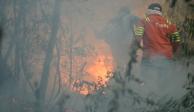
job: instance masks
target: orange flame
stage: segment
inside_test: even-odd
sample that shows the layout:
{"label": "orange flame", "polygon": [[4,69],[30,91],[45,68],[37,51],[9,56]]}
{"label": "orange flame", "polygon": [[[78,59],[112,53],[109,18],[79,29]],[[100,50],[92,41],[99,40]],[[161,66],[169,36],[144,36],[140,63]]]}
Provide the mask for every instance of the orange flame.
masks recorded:
{"label": "orange flame", "polygon": [[[112,54],[111,49],[110,49],[108,44],[102,39],[98,39],[96,38],[94,32],[89,29],[87,29],[86,32],[87,32],[83,41],[76,45],[77,48],[81,48],[83,44],[84,45],[91,47],[91,49],[88,49],[84,52],[87,53],[83,56],[79,55],[73,57],[73,70],[72,68],[73,72],[72,74],[73,78],[72,84],[70,85],[70,89],[81,94],[87,95],[87,94],[95,92],[97,89],[103,86],[105,86],[110,77],[111,73],[114,69],[114,63]],[[69,80],[68,76],[69,72],[68,67],[65,69],[61,70],[62,78],[64,86],[69,84]],[[68,57],[64,56],[61,60],[61,66],[66,66],[65,64],[67,64],[68,66],[69,60]],[[85,65],[82,71],[82,73],[80,73],[80,68],[82,68],[81,65],[82,67],[84,62],[85,64]]]}
{"label": "orange flame", "polygon": [[[95,56],[92,56],[88,57],[88,63],[85,70],[88,75],[89,76],[84,77],[84,80],[86,80],[95,84],[95,87],[93,88],[97,89],[101,87],[106,86],[106,84],[111,76],[112,71],[113,73],[114,68],[114,64],[113,57],[108,45],[105,41],[101,40],[100,40],[99,44],[98,41],[95,46],[96,46],[97,52]],[[84,90],[84,91],[79,92],[82,94],[86,94],[91,93],[86,86]]]}
{"label": "orange flame", "polygon": [[112,57],[111,56],[107,56],[107,57],[102,54],[102,55],[97,56],[92,63],[92,65],[88,66],[86,71],[90,74],[91,74],[93,79],[95,82],[99,80],[100,80],[101,77],[102,81],[101,83],[104,85],[108,79],[107,75],[109,75],[109,73],[113,71],[113,64],[111,63],[112,59]]}

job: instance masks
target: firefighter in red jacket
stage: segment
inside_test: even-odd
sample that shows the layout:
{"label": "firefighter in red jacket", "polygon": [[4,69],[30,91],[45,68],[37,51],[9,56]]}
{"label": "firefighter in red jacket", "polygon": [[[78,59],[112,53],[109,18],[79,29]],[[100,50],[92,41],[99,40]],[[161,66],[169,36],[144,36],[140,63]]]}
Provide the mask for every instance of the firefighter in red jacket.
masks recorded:
{"label": "firefighter in red jacket", "polygon": [[178,43],[180,42],[180,37],[175,24],[173,24],[166,19],[162,16],[162,7],[157,3],[151,3],[153,4],[149,5],[148,10],[146,14],[146,17],[138,22],[134,27],[134,33],[141,48],[143,48],[143,58],[149,59],[150,58],[158,56],[167,58],[168,59],[172,59],[173,57],[173,53],[176,51]]}

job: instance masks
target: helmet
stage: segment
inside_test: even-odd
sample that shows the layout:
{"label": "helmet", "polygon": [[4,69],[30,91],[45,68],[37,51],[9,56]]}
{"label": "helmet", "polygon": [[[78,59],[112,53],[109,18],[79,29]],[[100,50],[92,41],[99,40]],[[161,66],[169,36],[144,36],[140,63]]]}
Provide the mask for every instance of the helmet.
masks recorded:
{"label": "helmet", "polygon": [[160,4],[158,3],[153,3],[149,5],[148,8],[148,9],[153,10],[160,11],[161,13],[162,9],[162,8]]}

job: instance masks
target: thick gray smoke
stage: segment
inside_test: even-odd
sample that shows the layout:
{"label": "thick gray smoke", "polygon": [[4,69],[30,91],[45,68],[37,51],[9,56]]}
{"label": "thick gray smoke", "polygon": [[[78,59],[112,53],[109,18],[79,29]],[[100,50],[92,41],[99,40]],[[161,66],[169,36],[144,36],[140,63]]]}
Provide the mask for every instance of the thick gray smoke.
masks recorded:
{"label": "thick gray smoke", "polygon": [[[158,107],[156,102],[164,98],[172,98],[177,99],[184,95],[184,91],[183,87],[185,83],[188,70],[182,61],[169,61],[159,58],[152,62],[143,62],[133,66],[133,75],[137,77],[143,81],[145,85],[141,85],[132,80],[129,81],[125,76],[127,65],[131,58],[129,54],[133,47],[133,36],[131,26],[134,16],[132,12],[139,7],[146,1],[142,0],[140,1],[126,0],[17,0],[0,0],[0,20],[3,21],[3,30],[4,32],[1,50],[0,57],[0,112],[86,112],[142,112],[148,110],[152,110]],[[59,76],[63,73],[68,74],[71,80],[72,70],[79,71],[78,68],[72,68],[82,62],[73,63],[72,60],[76,60],[76,56],[84,57],[83,60],[88,56],[84,54],[85,49],[93,48],[84,44],[81,48],[77,43],[85,41],[88,29],[93,32],[97,39],[103,39],[110,47],[117,66],[113,78],[112,76],[106,87],[103,87],[95,93],[86,96],[70,91],[60,83],[63,77]],[[77,78],[84,76],[82,72],[75,74]],[[76,55],[73,59],[71,55]],[[59,66],[62,61],[62,67]]]}
{"label": "thick gray smoke", "polygon": [[[138,73],[141,75],[137,75],[144,81],[144,85],[139,88],[139,92],[143,95],[147,96],[151,95],[163,97],[165,96],[168,97],[179,98],[184,95],[185,91],[184,90],[184,85],[186,82],[186,74],[188,73],[187,69],[183,64],[183,62],[179,62],[171,61],[159,57],[154,59],[147,61],[149,60],[143,60],[141,67],[141,72]],[[133,86],[132,87],[133,89]]]}

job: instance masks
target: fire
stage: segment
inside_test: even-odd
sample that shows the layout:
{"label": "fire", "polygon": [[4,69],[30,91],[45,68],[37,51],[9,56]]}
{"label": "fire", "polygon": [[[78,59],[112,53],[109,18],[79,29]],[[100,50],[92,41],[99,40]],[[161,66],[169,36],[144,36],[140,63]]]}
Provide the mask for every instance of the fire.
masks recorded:
{"label": "fire", "polygon": [[83,80],[87,80],[88,83],[85,86],[84,84],[82,88],[79,92],[82,94],[86,95],[93,92],[101,87],[107,86],[106,85],[106,84],[111,76],[113,74],[111,74],[113,70],[113,66],[112,59],[113,61],[112,57],[108,56],[106,56],[103,54],[100,55],[95,57],[91,63],[86,67],[86,73],[89,75]]}
{"label": "fire", "polygon": [[66,56],[62,57],[61,62],[61,67],[67,66],[67,69],[62,69],[61,71],[63,83],[66,86],[70,84],[69,88],[73,91],[86,95],[94,92],[101,87],[106,85],[107,82],[111,76],[112,71],[113,72],[115,64],[114,61],[111,50],[108,44],[102,39],[100,39],[96,38],[95,34],[89,28],[85,31],[87,32],[83,41],[76,45],[77,48],[82,48],[83,45],[85,49],[84,55],[79,55],[73,56],[72,67],[72,73],[71,73],[73,81],[69,82],[69,73],[70,75],[69,64],[70,62],[68,57]]}
{"label": "fire", "polygon": [[113,71],[113,67],[111,62],[110,62],[112,59],[112,57],[108,56],[110,57],[107,57],[103,55],[98,55],[100,56],[97,56],[91,64],[93,65],[88,66],[86,71],[90,74],[91,74],[93,79],[95,82],[101,80],[101,82],[103,85],[107,82],[108,78],[108,75],[111,74],[109,73]]}
{"label": "fire", "polygon": [[[95,89],[99,89],[98,88],[106,86],[106,84],[111,76],[114,69],[114,64],[113,57],[108,45],[105,41],[101,40],[100,39],[99,43],[97,42],[95,46],[96,46],[97,52],[95,56],[91,56],[87,58],[88,63],[85,70],[88,75],[85,77],[83,77],[83,79],[89,81],[87,82],[91,82],[95,85],[91,88]],[[87,87],[83,87],[83,91],[80,91],[81,94],[87,94],[93,92],[93,91],[90,92]]]}

